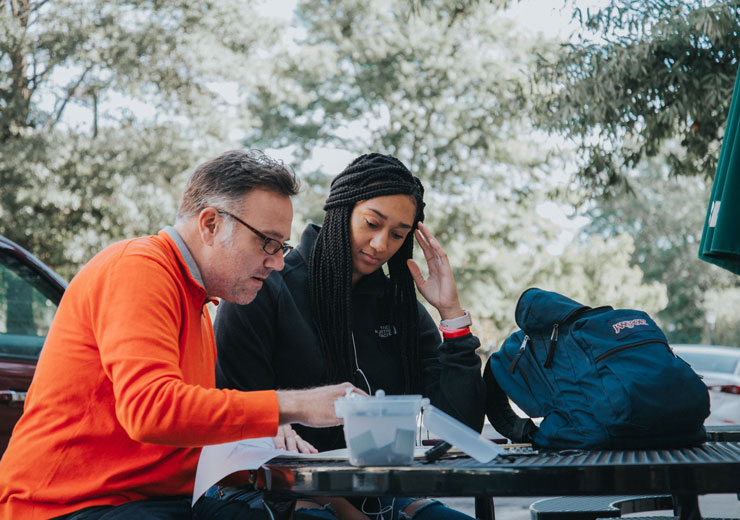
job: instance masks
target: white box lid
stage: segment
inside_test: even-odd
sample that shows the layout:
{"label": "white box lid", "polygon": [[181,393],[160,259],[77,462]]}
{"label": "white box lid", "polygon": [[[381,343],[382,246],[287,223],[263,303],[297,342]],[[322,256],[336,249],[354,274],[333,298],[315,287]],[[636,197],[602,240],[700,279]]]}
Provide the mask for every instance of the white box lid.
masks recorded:
{"label": "white box lid", "polygon": [[459,449],[479,462],[486,463],[491,461],[498,455],[504,453],[504,448],[487,439],[471,428],[431,405],[423,405],[423,422],[425,427],[445,441]]}

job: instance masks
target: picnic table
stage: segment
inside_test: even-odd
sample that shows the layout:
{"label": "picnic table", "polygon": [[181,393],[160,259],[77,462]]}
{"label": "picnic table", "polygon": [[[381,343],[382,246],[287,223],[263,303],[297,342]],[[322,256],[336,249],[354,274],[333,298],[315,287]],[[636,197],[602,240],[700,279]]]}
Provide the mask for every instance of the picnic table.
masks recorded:
{"label": "picnic table", "polygon": [[464,455],[451,455],[429,464],[418,459],[408,466],[355,467],[344,461],[281,458],[272,460],[260,468],[259,481],[269,497],[326,496],[460,496],[475,497],[477,519],[494,519],[493,496],[564,496],[648,494],[664,493],[672,495],[681,520],[701,520],[697,495],[716,493],[734,493],[740,491],[740,442],[712,442],[693,448],[654,450],[563,450],[505,454],[488,463],[480,463]]}

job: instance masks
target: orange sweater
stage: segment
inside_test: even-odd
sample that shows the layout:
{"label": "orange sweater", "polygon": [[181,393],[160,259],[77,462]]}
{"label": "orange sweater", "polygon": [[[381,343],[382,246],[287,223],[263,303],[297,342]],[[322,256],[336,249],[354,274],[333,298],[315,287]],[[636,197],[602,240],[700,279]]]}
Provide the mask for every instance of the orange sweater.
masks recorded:
{"label": "orange sweater", "polygon": [[156,496],[191,495],[200,446],[275,434],[278,423],[278,403],[275,391],[247,392],[215,389],[214,373],[216,350],[210,318],[205,306],[206,294],[171,237],[164,233],[116,243],[95,256],[72,281],[61,302],[38,363],[23,413],[0,464],[0,519],[50,518],[95,505],[115,505]]}

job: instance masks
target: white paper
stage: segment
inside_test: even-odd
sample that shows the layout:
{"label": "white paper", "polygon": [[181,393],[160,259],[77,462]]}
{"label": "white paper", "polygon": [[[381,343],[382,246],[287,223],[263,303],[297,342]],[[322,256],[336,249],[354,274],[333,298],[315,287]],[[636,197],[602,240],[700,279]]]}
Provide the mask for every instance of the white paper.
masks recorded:
{"label": "white paper", "polygon": [[193,504],[213,485],[225,477],[237,471],[257,469],[265,463],[274,458],[281,456],[318,459],[348,460],[348,453],[346,449],[333,450],[314,454],[305,454],[275,448],[273,438],[256,438],[215,445],[206,446],[202,449],[196,472],[193,497]]}
{"label": "white paper", "polygon": [[[299,453],[275,448],[273,438],[256,438],[215,445],[206,446],[202,449],[196,472],[192,504],[196,502],[209,488],[225,477],[237,471],[257,469],[267,462],[274,458],[282,456],[298,458],[333,460],[349,460],[348,452],[346,448],[327,451],[314,454]],[[415,447],[414,458],[422,457],[430,446]]]}

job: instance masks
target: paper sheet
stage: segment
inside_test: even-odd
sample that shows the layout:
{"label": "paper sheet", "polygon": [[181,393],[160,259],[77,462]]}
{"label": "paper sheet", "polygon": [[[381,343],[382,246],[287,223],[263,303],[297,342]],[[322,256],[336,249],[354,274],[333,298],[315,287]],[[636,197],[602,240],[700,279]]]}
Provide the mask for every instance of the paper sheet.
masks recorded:
{"label": "paper sheet", "polygon": [[317,459],[348,460],[348,454],[346,449],[335,450],[314,454],[302,454],[297,452],[278,449],[274,447],[273,438],[256,438],[203,447],[199,460],[196,472],[193,497],[193,504],[213,485],[225,477],[237,471],[258,469],[262,465],[275,457],[284,456]]}
{"label": "paper sheet", "polygon": [[[196,472],[193,497],[193,504],[213,485],[225,477],[237,471],[257,469],[271,459],[282,456],[297,458],[340,460],[349,460],[347,448],[322,452],[315,454],[303,454],[296,452],[277,449],[274,446],[273,438],[256,438],[203,447],[199,460]],[[428,446],[416,447],[414,457],[422,457]]]}

